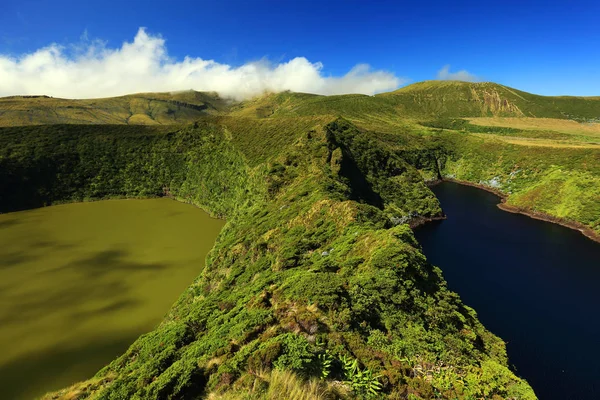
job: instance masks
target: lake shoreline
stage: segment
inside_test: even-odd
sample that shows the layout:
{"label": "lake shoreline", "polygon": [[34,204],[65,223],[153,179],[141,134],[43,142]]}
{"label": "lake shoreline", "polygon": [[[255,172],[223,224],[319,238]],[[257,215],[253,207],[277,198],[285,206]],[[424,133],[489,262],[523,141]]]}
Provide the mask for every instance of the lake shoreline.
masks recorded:
{"label": "lake shoreline", "polygon": [[504,211],[517,214],[522,214],[534,219],[540,220],[560,225],[580,232],[585,236],[595,242],[600,243],[600,235],[585,225],[577,222],[567,220],[544,213],[525,209],[518,207],[506,204],[507,197],[509,196],[497,189],[483,185],[453,178],[444,178],[440,180],[431,181],[426,184],[429,186],[434,186],[443,182],[451,182],[466,186],[469,186],[484,190],[494,194],[500,198],[500,203],[497,204],[497,207]]}
{"label": "lake shoreline", "polygon": [[200,210],[209,216],[210,218],[219,220],[226,221],[226,216],[216,215],[208,211],[208,209],[184,198],[177,197],[169,194],[167,195],[139,196],[119,196],[97,197],[78,199],[57,200],[46,204],[30,208],[26,208],[7,211],[0,211],[0,215],[12,214],[22,212],[50,207],[74,204],[79,204],[92,203],[104,201],[125,200],[142,200],[163,199],[167,199],[175,201],[179,203],[190,205]]}

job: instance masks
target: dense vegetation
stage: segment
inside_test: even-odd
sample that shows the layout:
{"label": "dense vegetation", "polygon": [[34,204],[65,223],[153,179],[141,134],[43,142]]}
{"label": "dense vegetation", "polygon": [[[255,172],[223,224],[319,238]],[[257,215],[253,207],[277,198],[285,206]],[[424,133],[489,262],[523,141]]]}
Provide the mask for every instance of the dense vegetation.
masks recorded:
{"label": "dense vegetation", "polygon": [[[195,398],[208,395],[227,398],[268,396],[279,385],[288,385],[289,391],[314,389],[330,397],[376,397],[384,394],[392,398],[454,398],[493,397],[535,398],[530,387],[508,370],[504,344],[478,322],[475,312],[462,304],[458,296],[447,289],[440,270],[427,263],[406,222],[438,216],[442,210],[415,168],[375,134],[359,129],[343,119],[297,126],[277,148],[244,146],[250,133],[260,141],[260,129],[250,131],[246,120],[215,118],[177,131],[151,129],[131,131],[119,126],[104,128],[59,125],[33,131],[28,128],[3,128],[2,193],[13,193],[2,199],[4,209],[21,197],[37,199],[31,206],[59,201],[125,196],[169,195],[195,203],[228,220],[212,251],[202,274],[180,298],[158,329],[138,339],[125,354],[88,381],[51,396],[78,398]],[[20,190],[6,191],[7,185]]]}
{"label": "dense vegetation", "polygon": [[[510,371],[503,342],[479,324],[476,313],[448,290],[440,270],[427,263],[409,227],[444,214],[425,182],[453,178],[491,187],[508,195],[507,204],[584,224],[600,233],[600,152],[595,135],[579,136],[564,132],[472,124],[465,117],[529,115],[590,121],[600,115],[597,98],[551,98],[532,95],[499,85],[427,82],[377,96],[321,96],[293,93],[269,94],[243,103],[227,104],[217,97],[191,92],[175,95],[152,94],[153,101],[142,102],[139,95],[103,101],[102,112],[134,103],[155,122],[197,120],[191,125],[126,126],[96,123],[138,123],[145,118],[93,121],[96,125],[57,125],[0,128],[0,213],[62,202],[121,197],[169,196],[197,205],[227,221],[200,276],[181,297],[158,328],[138,339],[128,351],[89,380],[46,397],[55,398],[125,399],[134,398],[275,398],[283,393],[290,398],[536,398],[529,386]],[[169,112],[172,107],[196,111],[189,115]]]}
{"label": "dense vegetation", "polygon": [[199,126],[178,130],[174,128],[149,128],[126,126],[96,126],[58,125],[38,127],[4,128],[0,130],[0,212],[41,206],[64,201],[78,201],[116,197],[148,197],[168,195],[204,207],[217,216],[223,216],[241,197],[239,190],[248,200],[252,199],[250,178],[244,169],[243,158],[222,137],[222,132],[217,125],[207,122]]}
{"label": "dense vegetation", "polygon": [[[423,82],[408,86],[397,91],[374,96],[355,95],[337,96],[320,96],[291,93],[270,94],[233,107],[232,116],[258,116],[260,121],[287,123],[300,119],[342,115],[358,127],[375,132],[378,139],[387,144],[402,158],[418,169],[427,180],[452,178],[492,188],[507,197],[506,204],[517,209],[569,223],[579,224],[599,233],[600,182],[597,178],[598,159],[600,155],[600,132],[594,122],[600,120],[600,97],[550,97],[534,95],[493,83],[441,82]],[[520,117],[496,126],[487,126],[470,122],[469,117],[504,116]],[[545,117],[543,127],[532,129],[513,120],[528,120],[524,116]]]}

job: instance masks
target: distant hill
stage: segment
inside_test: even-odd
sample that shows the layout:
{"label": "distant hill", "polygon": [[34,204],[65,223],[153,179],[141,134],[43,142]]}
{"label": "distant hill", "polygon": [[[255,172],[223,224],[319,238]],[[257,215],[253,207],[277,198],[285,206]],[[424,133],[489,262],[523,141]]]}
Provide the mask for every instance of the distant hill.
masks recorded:
{"label": "distant hill", "polygon": [[120,124],[143,125],[170,124],[182,124],[189,123],[203,116],[218,113],[226,108],[226,101],[222,99],[215,93],[188,91],[171,93],[142,93],[110,98],[77,100],[54,98],[47,96],[15,96],[0,98],[0,126],[13,126],[55,124]]}
{"label": "distant hill", "polygon": [[436,115],[442,117],[487,117],[492,116],[537,117],[582,120],[600,120],[600,97],[546,96],[542,96],[529,93],[491,82],[473,83],[458,81],[426,81],[407,86],[396,91],[377,95],[388,100],[404,113],[421,115],[425,114]]}
{"label": "distant hill", "polygon": [[233,115],[256,116],[260,118],[288,116],[325,115],[342,115],[347,118],[384,120],[388,121],[399,118],[424,119],[455,117],[523,117],[569,119],[580,121],[600,121],[600,97],[542,96],[525,92],[495,83],[474,83],[455,81],[427,81],[410,85],[395,91],[372,96],[356,94],[328,96],[288,92],[264,95],[235,105],[232,109]]}
{"label": "distant hill", "polygon": [[186,124],[208,115],[229,115],[237,117],[268,118],[308,116],[343,116],[357,122],[367,122],[371,128],[387,124],[399,125],[405,119],[420,120],[453,117],[522,117],[567,119],[600,122],[600,97],[544,96],[536,95],[490,82],[476,83],[453,81],[426,81],[407,86],[398,90],[373,96],[357,94],[327,96],[292,92],[268,93],[239,103],[220,98],[216,93],[189,91],[174,93],[143,93],[111,98],[82,100],[57,99],[46,96],[16,96],[0,98],[0,126],[10,126],[52,124],[120,124],[141,125],[164,124]]}

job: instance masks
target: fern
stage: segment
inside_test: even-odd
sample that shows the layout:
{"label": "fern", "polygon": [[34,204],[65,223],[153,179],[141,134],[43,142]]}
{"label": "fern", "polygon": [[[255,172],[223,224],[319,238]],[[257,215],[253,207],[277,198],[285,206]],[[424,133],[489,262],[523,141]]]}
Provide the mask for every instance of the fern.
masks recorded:
{"label": "fern", "polygon": [[370,399],[375,398],[379,395],[382,389],[382,385],[379,379],[382,375],[374,375],[372,371],[368,368],[362,369],[359,367],[358,360],[350,358],[342,355],[341,360],[342,366],[346,380],[345,381],[360,398]]}

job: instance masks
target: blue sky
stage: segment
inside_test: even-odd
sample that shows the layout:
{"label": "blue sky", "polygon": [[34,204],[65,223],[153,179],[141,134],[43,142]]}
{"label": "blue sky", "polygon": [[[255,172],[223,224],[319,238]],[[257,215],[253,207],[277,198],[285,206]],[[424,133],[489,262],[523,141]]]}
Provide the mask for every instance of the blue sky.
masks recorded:
{"label": "blue sky", "polygon": [[[72,87],[99,68],[105,75],[120,70],[114,64],[132,59],[129,52],[109,62],[110,68],[98,62],[107,52],[123,50],[123,42],[133,42],[141,26],[150,39],[160,39],[148,53],[153,60],[159,52],[158,64],[174,64],[168,68],[149,67],[152,75],[128,86],[115,79],[113,88],[90,81],[87,89],[81,84],[81,96],[94,96],[93,87],[105,87],[97,95],[111,94],[118,89],[164,90],[164,86],[148,87],[156,81],[191,86],[227,79],[236,82],[268,75],[266,88],[287,88],[336,94],[345,90],[369,93],[413,82],[436,78],[444,66],[449,66],[450,76],[497,82],[523,90],[544,95],[600,95],[600,1],[527,1],[427,2],[326,0],[318,1],[114,1],[3,1],[0,23],[0,95],[43,90],[62,94],[61,87],[70,84],[69,77],[60,77],[60,67],[69,63],[68,76],[79,76]],[[256,75],[216,75],[214,66],[194,66],[194,73],[182,68],[173,71],[187,56],[199,60],[214,60],[219,70],[228,69],[230,74],[248,65],[261,65],[252,70]],[[343,76],[359,64],[369,64],[345,80],[327,79]],[[126,66],[124,77],[130,83],[136,73],[134,66]],[[299,70],[303,76],[288,84],[289,76]],[[305,58],[282,69],[276,67],[297,58]],[[37,52],[38,57],[25,63],[24,58]],[[196,78],[184,80],[179,74],[185,73]],[[75,98],[79,94],[72,90],[63,92]],[[55,52],[39,53],[53,45]],[[307,81],[318,78],[323,80],[317,85]]]}

